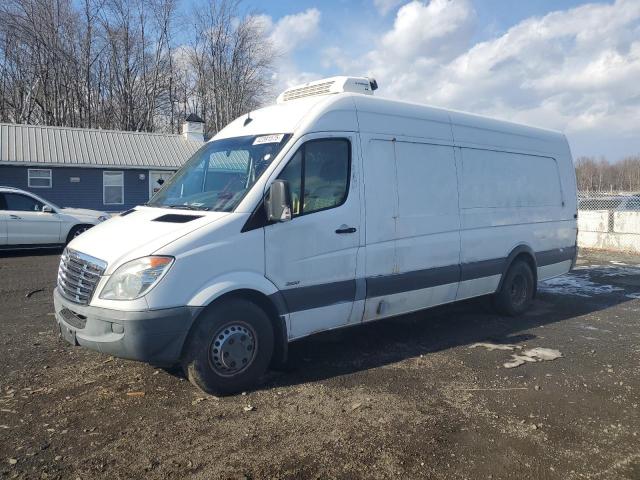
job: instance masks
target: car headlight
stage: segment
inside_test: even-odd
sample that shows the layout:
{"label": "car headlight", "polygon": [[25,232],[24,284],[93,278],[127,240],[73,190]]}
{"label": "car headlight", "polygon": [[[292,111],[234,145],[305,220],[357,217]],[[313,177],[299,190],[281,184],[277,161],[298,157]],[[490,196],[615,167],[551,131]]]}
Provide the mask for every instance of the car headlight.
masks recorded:
{"label": "car headlight", "polygon": [[103,222],[109,219],[110,217],[103,215],[102,215],[98,217],[98,221],[101,222]]}
{"label": "car headlight", "polygon": [[126,263],[118,268],[111,276],[107,282],[101,293],[100,298],[112,300],[132,300],[141,297],[153,288],[167,272],[174,261],[174,257],[162,256],[150,256],[134,260]]}

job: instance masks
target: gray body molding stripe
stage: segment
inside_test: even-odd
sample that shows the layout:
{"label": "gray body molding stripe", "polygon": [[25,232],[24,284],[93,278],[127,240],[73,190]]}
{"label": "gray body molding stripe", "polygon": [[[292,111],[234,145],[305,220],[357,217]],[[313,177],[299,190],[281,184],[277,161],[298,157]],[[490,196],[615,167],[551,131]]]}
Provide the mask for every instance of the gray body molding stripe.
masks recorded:
{"label": "gray body molding stripe", "polygon": [[[369,298],[382,296],[411,291],[502,274],[507,269],[507,257],[441,267],[437,267],[397,274],[378,276],[282,290],[271,296],[276,302],[280,314],[301,311]],[[574,259],[576,246],[535,252],[537,266],[544,266]]]}
{"label": "gray body molding stripe", "polygon": [[283,296],[289,311],[292,312],[311,309],[346,302],[354,301],[356,294],[356,279],[317,285],[281,290]]}
{"label": "gray body molding stripe", "polygon": [[571,246],[573,247],[568,247],[538,252],[536,252],[536,261],[538,266],[544,266],[553,264],[558,263],[569,260],[573,260],[576,253],[576,246]]}
{"label": "gray body molding stripe", "polygon": [[498,259],[494,259],[465,263],[461,265],[461,281],[471,280],[502,274],[506,267],[505,264],[508,258],[502,258]]}
{"label": "gray body molding stripe", "polygon": [[439,267],[397,274],[371,277],[366,278],[366,297],[368,298],[433,287],[450,283],[455,283],[459,281],[460,275],[460,265],[453,265],[451,266]]}

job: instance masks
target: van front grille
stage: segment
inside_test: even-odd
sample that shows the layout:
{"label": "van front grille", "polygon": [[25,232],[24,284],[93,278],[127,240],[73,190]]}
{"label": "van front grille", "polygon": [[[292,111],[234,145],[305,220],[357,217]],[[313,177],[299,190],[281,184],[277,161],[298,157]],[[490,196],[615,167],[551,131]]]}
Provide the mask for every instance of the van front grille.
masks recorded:
{"label": "van front grille", "polygon": [[60,294],[72,302],[85,305],[89,303],[99,281],[107,266],[106,262],[82,253],[66,248],[62,254],[58,274],[58,285]]}

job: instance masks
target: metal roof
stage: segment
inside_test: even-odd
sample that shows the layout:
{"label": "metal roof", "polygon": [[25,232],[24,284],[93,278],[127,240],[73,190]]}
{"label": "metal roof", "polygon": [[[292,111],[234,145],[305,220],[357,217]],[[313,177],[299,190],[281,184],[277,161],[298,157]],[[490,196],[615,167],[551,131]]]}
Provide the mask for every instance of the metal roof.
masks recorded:
{"label": "metal roof", "polygon": [[214,168],[218,170],[230,172],[244,172],[247,168],[249,161],[249,152],[245,150],[234,150],[228,155],[223,152],[215,152],[211,154],[209,164],[210,168]]}
{"label": "metal roof", "polygon": [[0,164],[7,165],[50,166],[109,168],[144,168],[175,169],[181,166],[203,143],[187,139],[181,135],[74,128],[0,123]]}

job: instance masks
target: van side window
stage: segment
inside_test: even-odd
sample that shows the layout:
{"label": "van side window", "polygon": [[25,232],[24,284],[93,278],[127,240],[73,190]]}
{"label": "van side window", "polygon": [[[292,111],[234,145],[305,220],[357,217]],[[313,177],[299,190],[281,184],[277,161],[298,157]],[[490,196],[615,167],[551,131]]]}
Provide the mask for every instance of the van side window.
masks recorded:
{"label": "van side window", "polygon": [[350,142],[345,139],[322,139],[308,141],[298,150],[289,163],[281,173],[279,178],[288,181],[292,198],[292,217],[298,216],[336,207],[342,204],[346,200],[348,192],[350,171]]}

